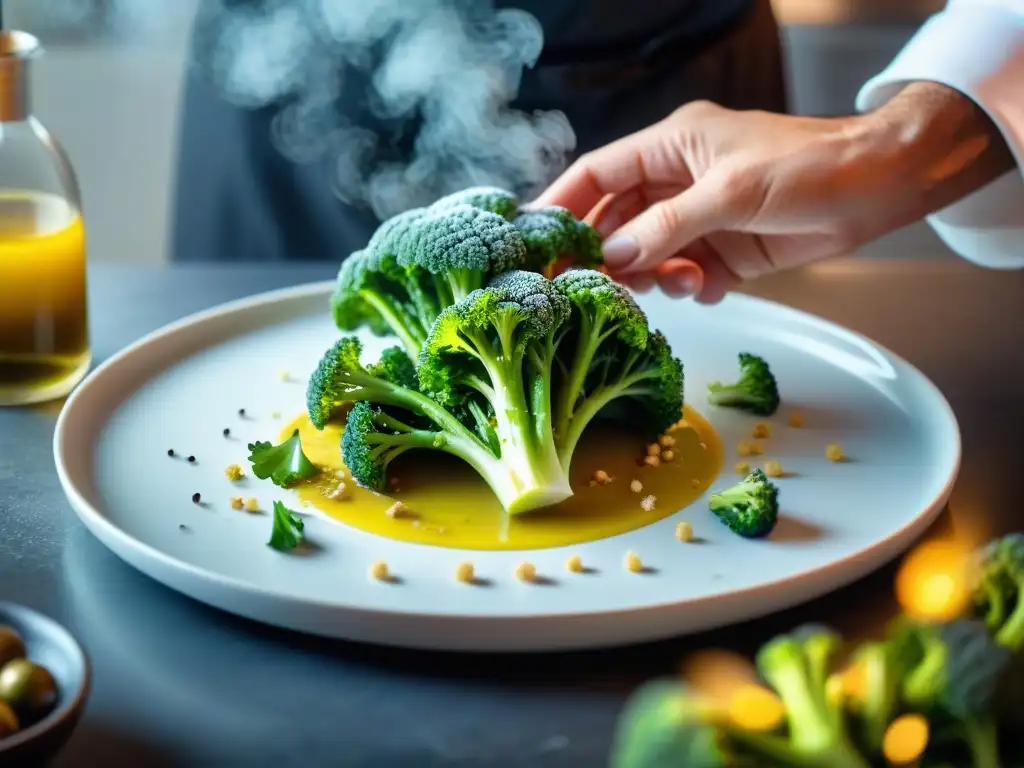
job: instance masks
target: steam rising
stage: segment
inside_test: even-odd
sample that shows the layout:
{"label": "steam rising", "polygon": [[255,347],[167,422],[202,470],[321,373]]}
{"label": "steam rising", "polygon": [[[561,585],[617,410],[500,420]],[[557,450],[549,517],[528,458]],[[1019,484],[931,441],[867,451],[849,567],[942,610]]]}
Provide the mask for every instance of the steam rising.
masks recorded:
{"label": "steam rising", "polygon": [[[207,40],[200,40],[198,64],[229,101],[244,108],[277,107],[271,140],[283,154],[297,163],[329,163],[334,193],[348,203],[367,204],[382,218],[470,185],[496,185],[531,197],[563,169],[577,139],[561,111],[526,113],[509,107],[518,94],[523,69],[535,65],[544,41],[540,25],[532,15],[516,9],[493,10],[488,3],[459,0],[262,0],[243,4],[235,0],[201,0],[205,28],[215,30]],[[108,27],[151,35],[160,30],[167,14],[180,14],[182,0],[106,0]],[[96,0],[42,0],[48,14],[67,23],[87,23]]]}

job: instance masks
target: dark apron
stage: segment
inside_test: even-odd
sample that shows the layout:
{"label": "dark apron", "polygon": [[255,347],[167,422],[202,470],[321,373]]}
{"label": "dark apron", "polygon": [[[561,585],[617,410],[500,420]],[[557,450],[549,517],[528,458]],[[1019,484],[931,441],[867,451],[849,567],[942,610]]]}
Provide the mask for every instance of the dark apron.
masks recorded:
{"label": "dark apron", "polygon": [[[340,260],[363,246],[380,221],[368,207],[343,203],[332,191],[332,164],[325,162],[296,163],[282,155],[271,143],[271,124],[277,108],[245,109],[230,104],[196,72],[190,70],[186,78],[171,255],[174,261],[220,261],[255,262]],[[515,107],[528,111],[557,109],[565,113],[577,136],[577,154],[594,149],[657,121],[689,101],[704,99],[737,109],[787,110],[779,31],[767,0],[740,1],[741,13],[702,30],[699,38],[673,29],[631,51],[610,56],[586,56],[587,47],[545,50],[537,66],[525,72]]]}

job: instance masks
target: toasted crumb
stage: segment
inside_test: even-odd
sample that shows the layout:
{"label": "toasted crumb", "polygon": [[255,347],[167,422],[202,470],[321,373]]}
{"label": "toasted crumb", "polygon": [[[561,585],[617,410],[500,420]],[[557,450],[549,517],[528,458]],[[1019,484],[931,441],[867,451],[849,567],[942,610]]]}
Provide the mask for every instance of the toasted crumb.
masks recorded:
{"label": "toasted crumb", "polygon": [[692,488],[697,488],[700,486],[701,482],[698,478],[692,478],[690,482]]}
{"label": "toasted crumb", "polygon": [[668,448],[676,446],[676,439],[672,436],[667,434],[661,436],[659,440],[659,444],[664,448]]}
{"label": "toasted crumb", "polygon": [[640,505],[643,510],[649,512],[653,511],[655,508],[657,500],[655,496],[651,495],[648,495],[641,500]]}
{"label": "toasted crumb", "polygon": [[776,460],[770,460],[766,462],[765,461],[764,470],[765,475],[769,477],[782,477],[784,473],[781,463]]}
{"label": "toasted crumb", "polygon": [[415,513],[406,505],[403,502],[399,501],[392,505],[385,511],[385,515],[389,518],[394,519],[403,519],[415,517]]}
{"label": "toasted crumb", "polygon": [[644,464],[649,467],[656,468],[660,466],[661,460],[659,456],[655,455],[649,455],[644,458]]}
{"label": "toasted crumb", "polygon": [[752,432],[752,438],[767,438],[771,436],[770,425],[764,422],[760,422],[754,425]]}
{"label": "toasted crumb", "polygon": [[238,510],[242,510],[244,507],[244,501],[242,497],[231,497],[230,501],[230,505],[232,509]]}
{"label": "toasted crumb", "polygon": [[671,462],[675,459],[675,454],[673,450],[664,450],[661,455],[661,460],[664,462]]}
{"label": "toasted crumb", "polygon": [[566,563],[567,570],[574,573],[581,573],[583,570],[583,564],[581,556],[576,554],[569,557]]}
{"label": "toasted crumb", "polygon": [[829,461],[836,462],[842,461],[844,458],[843,448],[838,444],[829,444],[826,448],[825,453],[826,457]]}
{"label": "toasted crumb", "polygon": [[230,465],[225,468],[225,475],[232,481],[237,481],[242,479],[245,475],[240,465],[236,463]]}
{"label": "toasted crumb", "polygon": [[735,472],[740,475],[747,475],[750,470],[750,465],[746,462],[738,462],[735,466]]}
{"label": "toasted crumb", "polygon": [[373,563],[369,569],[369,576],[374,579],[382,581],[389,580],[390,576],[389,568],[386,562],[381,560]]}
{"label": "toasted crumb", "polygon": [[624,559],[624,564],[627,570],[633,573],[639,573],[643,571],[644,567],[639,555],[633,551],[628,551]]}
{"label": "toasted crumb", "polygon": [[525,561],[518,564],[515,570],[515,575],[520,581],[527,582],[534,582],[537,576],[535,566],[529,562]]}
{"label": "toasted crumb", "polygon": [[701,450],[705,451],[709,448],[705,442],[701,441],[699,444]]}
{"label": "toasted crumb", "polygon": [[279,379],[284,382],[291,381],[292,378],[290,372],[286,370],[281,370],[278,375]]}
{"label": "toasted crumb", "polygon": [[473,583],[475,576],[474,568],[473,564],[467,561],[463,561],[457,566],[455,575],[457,580],[464,583]]}
{"label": "toasted crumb", "polygon": [[659,456],[661,452],[661,447],[658,443],[653,443],[648,445],[646,450],[647,456]]}
{"label": "toasted crumb", "polygon": [[593,479],[599,484],[604,485],[610,483],[613,479],[606,471],[602,470],[597,470],[594,474]]}
{"label": "toasted crumb", "polygon": [[675,528],[675,537],[682,542],[692,542],[694,535],[692,525],[686,521],[680,521]]}
{"label": "toasted crumb", "polygon": [[254,512],[259,511],[259,504],[258,500],[254,497],[250,497],[245,503],[245,508],[247,511]]}
{"label": "toasted crumb", "polygon": [[335,488],[327,490],[324,494],[328,499],[335,501],[345,500],[350,498],[349,488],[345,482],[339,482]]}
{"label": "toasted crumb", "polygon": [[763,454],[763,446],[755,440],[742,440],[737,446],[737,451],[740,456],[755,456]]}
{"label": "toasted crumb", "polygon": [[639,493],[643,491],[643,486],[641,482],[637,479],[633,479],[630,483],[630,490],[635,493]]}
{"label": "toasted crumb", "polygon": [[799,412],[794,412],[789,415],[788,421],[789,427],[799,428],[804,425],[804,420],[803,415]]}

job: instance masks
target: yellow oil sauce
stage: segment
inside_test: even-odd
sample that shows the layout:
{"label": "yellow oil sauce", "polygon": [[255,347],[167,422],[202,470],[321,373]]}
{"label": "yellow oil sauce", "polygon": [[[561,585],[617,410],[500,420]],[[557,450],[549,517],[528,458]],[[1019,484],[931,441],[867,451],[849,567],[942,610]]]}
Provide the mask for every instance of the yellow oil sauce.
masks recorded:
{"label": "yellow oil sauce", "polygon": [[[563,546],[595,540],[637,529],[677,512],[703,494],[722,467],[722,445],[712,425],[688,406],[684,413],[685,423],[670,432],[675,441],[672,460],[656,467],[640,466],[647,446],[624,428],[603,424],[592,425],[581,439],[573,459],[570,481],[576,495],[553,507],[511,517],[506,514],[484,480],[458,458],[430,451],[410,451],[398,457],[388,468],[395,487],[385,495],[353,486],[339,456],[342,425],[329,425],[320,432],[302,415],[282,430],[280,440],[287,439],[298,428],[304,452],[313,463],[326,469],[325,473],[297,490],[304,505],[312,505],[340,523],[388,538],[435,546],[483,550],[524,550]],[[336,486],[338,473],[344,473],[347,488],[353,489],[346,499],[333,500],[324,495]],[[411,514],[393,519],[385,513],[397,501],[402,501]],[[590,484],[596,471],[602,470],[613,479],[607,484]],[[654,508],[647,509],[641,502],[648,496],[654,497]],[[631,481],[638,480],[643,488],[637,492],[631,488]]]}
{"label": "yellow oil sauce", "polygon": [[26,403],[65,393],[84,373],[90,361],[86,299],[86,238],[82,217],[71,204],[57,196],[26,192],[0,192],[0,403]]}

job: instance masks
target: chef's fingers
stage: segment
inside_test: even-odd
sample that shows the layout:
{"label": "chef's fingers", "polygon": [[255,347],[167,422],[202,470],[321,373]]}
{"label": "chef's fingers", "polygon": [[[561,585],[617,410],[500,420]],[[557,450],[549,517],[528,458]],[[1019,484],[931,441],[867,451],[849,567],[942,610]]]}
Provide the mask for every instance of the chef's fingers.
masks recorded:
{"label": "chef's fingers", "polygon": [[649,186],[643,185],[618,194],[606,196],[590,214],[588,221],[604,238],[637,216],[653,204],[672,197],[682,191],[678,185],[658,186]]}

